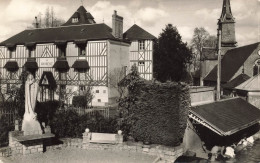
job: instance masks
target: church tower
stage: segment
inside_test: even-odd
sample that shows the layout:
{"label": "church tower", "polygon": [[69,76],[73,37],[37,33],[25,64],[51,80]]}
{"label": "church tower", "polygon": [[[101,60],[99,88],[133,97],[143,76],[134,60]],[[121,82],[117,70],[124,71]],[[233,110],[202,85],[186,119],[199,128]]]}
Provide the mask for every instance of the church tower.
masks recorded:
{"label": "church tower", "polygon": [[222,54],[223,56],[226,52],[226,51],[235,47],[236,47],[236,43],[235,30],[235,19],[232,14],[230,2],[230,0],[223,0],[223,4],[222,11],[220,18],[218,22],[218,29],[221,30],[222,34],[221,41]]}

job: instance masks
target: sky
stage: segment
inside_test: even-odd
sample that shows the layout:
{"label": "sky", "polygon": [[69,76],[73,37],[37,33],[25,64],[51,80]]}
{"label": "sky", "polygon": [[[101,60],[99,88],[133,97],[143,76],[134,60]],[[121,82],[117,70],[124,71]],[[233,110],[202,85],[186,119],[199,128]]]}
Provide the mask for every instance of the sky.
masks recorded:
{"label": "sky", "polygon": [[[184,42],[190,43],[193,33],[194,27],[204,27],[212,35],[216,35],[217,31],[217,21],[220,16],[222,7],[223,0],[0,0],[0,41],[3,41],[24,30],[30,26],[34,20],[34,17],[41,13],[43,17],[47,7],[53,7],[56,17],[66,20],[77,10],[79,6],[83,4],[87,11],[91,13],[97,23],[103,23],[103,22],[111,27],[113,10],[117,10],[118,15],[123,16],[124,20],[124,31],[130,28],[135,23],[155,36],[158,37],[167,24],[172,24],[176,26]],[[231,0],[231,8],[236,21],[236,35],[238,46],[242,46],[260,41],[259,39],[260,35],[258,29],[258,23],[260,23],[260,14],[257,9],[260,9],[260,0]]]}

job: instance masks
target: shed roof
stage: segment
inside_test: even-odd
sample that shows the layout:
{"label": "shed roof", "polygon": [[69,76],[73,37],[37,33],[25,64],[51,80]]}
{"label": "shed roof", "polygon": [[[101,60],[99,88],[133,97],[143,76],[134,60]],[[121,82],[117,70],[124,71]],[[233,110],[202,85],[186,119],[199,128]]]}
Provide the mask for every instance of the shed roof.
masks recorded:
{"label": "shed roof", "polygon": [[53,43],[59,41],[66,41],[64,42],[79,40],[83,39],[88,40],[107,40],[105,39],[118,40],[112,35],[111,31],[112,31],[110,27],[105,24],[101,23],[103,24],[95,24],[81,25],[69,26],[50,28],[33,29],[29,30],[25,30],[2,42],[0,45],[5,46],[9,44],[21,45],[25,45],[27,43]]}
{"label": "shed roof", "polygon": [[229,99],[215,102],[198,106],[192,107],[190,111],[190,114],[196,118],[201,120],[201,123],[203,123],[213,130],[215,130],[218,134],[223,135],[230,135],[243,129],[257,123],[260,119],[260,110],[254,106],[244,100],[240,98],[231,98],[233,99]]}
{"label": "shed roof", "polygon": [[150,40],[148,39],[152,40],[156,39],[156,37],[146,31],[137,25],[135,24],[127,30],[123,35],[123,38],[128,39],[131,41],[136,40]]}
{"label": "shed roof", "polygon": [[[244,63],[257,47],[258,47],[259,43],[256,43],[252,44],[228,50],[224,56],[221,61],[221,82],[228,82],[235,74]],[[204,79],[206,81],[217,81],[217,64]]]}
{"label": "shed roof", "polygon": [[248,75],[244,74],[241,74],[239,75],[235,78],[229,82],[227,83],[222,85],[222,87],[228,89],[232,89],[236,87],[250,78]]}
{"label": "shed roof", "polygon": [[248,91],[260,91],[260,74],[257,75],[252,77],[239,85],[234,89],[236,89]]}

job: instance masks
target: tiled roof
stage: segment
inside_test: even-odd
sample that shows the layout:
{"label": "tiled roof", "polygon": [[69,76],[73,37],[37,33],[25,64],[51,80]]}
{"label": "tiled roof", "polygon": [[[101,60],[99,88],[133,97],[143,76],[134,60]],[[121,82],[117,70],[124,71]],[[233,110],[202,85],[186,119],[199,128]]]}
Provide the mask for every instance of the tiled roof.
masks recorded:
{"label": "tiled roof", "polygon": [[230,135],[247,127],[256,123],[260,120],[260,110],[254,106],[244,100],[240,98],[234,98],[226,100],[211,103],[198,106],[194,107],[191,108],[190,112],[196,116],[204,121],[215,129],[224,134],[225,135]]}
{"label": "tiled roof", "polygon": [[137,25],[135,24],[130,28],[123,34],[123,38],[126,39],[131,40],[129,41],[136,40],[152,40],[157,38],[140,27]]}
{"label": "tiled roof", "polygon": [[229,82],[227,83],[222,85],[222,87],[228,89],[232,89],[236,87],[250,78],[248,75],[244,74],[241,74],[239,75],[235,78]]}
{"label": "tiled roof", "polygon": [[51,28],[35,29],[29,30],[25,30],[4,41],[0,44],[4,46],[9,44],[13,44],[18,45],[18,44],[23,45],[27,43],[52,43],[61,41],[65,41],[65,42],[78,40],[82,39],[91,40],[102,40],[109,39],[116,40],[116,38],[112,35],[111,31],[112,31],[110,27],[109,27],[105,24],[90,24],[88,25],[82,25],[70,26]]}
{"label": "tiled roof", "polygon": [[[86,24],[93,24],[95,23],[94,18],[83,6],[80,6],[75,13],[71,16],[67,22],[62,25],[63,26],[75,25]],[[73,18],[78,18],[78,22],[74,22],[73,24],[72,19]]]}
{"label": "tiled roof", "polygon": [[250,91],[260,91],[260,74],[257,75],[252,77],[239,85],[234,89],[236,89]]}
{"label": "tiled roof", "polygon": [[[248,58],[257,47],[260,44],[258,43],[254,43],[256,44],[251,44],[246,46],[235,48],[227,51],[221,61],[221,82],[228,82],[235,74]],[[217,64],[212,70],[204,79],[206,81],[217,81]]]}
{"label": "tiled roof", "polygon": [[202,50],[202,55],[201,60],[217,60],[218,59],[217,52],[216,48],[206,47],[205,46]]}

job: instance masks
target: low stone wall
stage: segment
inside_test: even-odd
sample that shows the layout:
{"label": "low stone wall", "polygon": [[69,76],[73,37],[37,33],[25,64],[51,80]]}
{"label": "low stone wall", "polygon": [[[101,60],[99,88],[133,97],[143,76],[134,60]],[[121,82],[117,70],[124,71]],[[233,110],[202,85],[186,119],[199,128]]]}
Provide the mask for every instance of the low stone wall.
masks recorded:
{"label": "low stone wall", "polygon": [[171,147],[160,145],[145,145],[141,142],[124,142],[121,144],[108,144],[88,143],[83,143],[83,139],[77,139],[79,138],[74,139],[68,138],[64,138],[66,139],[60,139],[63,143],[63,144],[48,146],[46,148],[47,152],[49,150],[59,150],[69,148],[78,148],[86,150],[98,150],[119,151],[123,151],[136,152],[151,155],[160,157],[161,160],[165,162],[174,162],[179,156],[183,155],[184,151],[184,147],[185,146],[181,145],[177,147]]}
{"label": "low stone wall", "polygon": [[14,139],[16,138],[13,137],[21,136],[23,135],[23,131],[13,131],[9,132],[9,146],[11,150],[11,154],[17,156],[22,155],[26,155],[38,153],[42,153],[43,151],[43,144],[42,140],[34,140],[26,141],[22,143]]}

